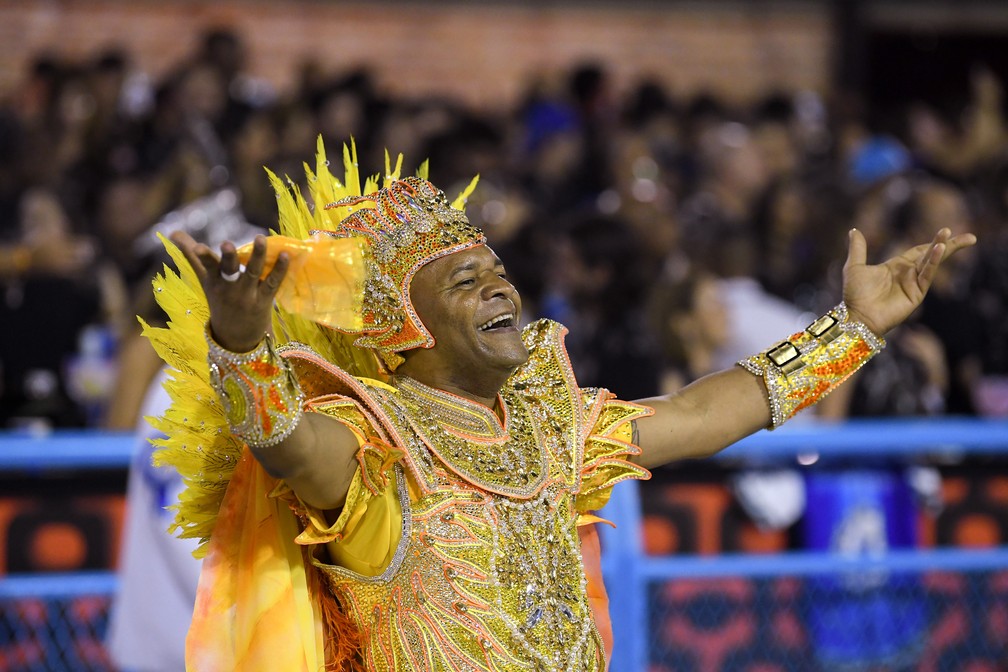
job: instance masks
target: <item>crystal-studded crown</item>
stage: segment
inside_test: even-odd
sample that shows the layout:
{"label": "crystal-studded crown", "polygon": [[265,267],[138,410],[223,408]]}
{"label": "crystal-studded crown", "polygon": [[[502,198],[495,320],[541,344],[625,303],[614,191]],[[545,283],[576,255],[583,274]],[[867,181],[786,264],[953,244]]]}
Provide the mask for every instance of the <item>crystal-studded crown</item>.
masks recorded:
{"label": "crystal-studded crown", "polygon": [[327,205],[327,209],[354,207],[353,213],[341,220],[333,234],[340,236],[364,236],[371,242],[371,257],[364,289],[363,312],[364,333],[356,342],[359,346],[375,348],[393,370],[401,360],[397,353],[419,347],[431,347],[435,341],[415,311],[409,293],[411,279],[419,268],[433,260],[486,242],[483,232],[469,222],[464,212],[453,207],[444,193],[428,181],[418,177],[406,177],[368,195],[348,197]]}

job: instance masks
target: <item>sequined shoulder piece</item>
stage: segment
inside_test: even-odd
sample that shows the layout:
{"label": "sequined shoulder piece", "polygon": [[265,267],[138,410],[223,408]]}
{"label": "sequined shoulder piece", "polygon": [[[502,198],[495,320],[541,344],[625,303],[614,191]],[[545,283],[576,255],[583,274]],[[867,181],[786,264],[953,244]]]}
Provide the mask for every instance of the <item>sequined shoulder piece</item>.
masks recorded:
{"label": "sequined shoulder piece", "polygon": [[[353,401],[356,408],[370,424],[376,435],[384,441],[389,442],[392,432],[387,418],[374,397],[371,386],[329,362],[319,354],[307,346],[296,343],[290,343],[278,348],[278,353],[289,361],[308,400],[323,398],[330,398],[334,395],[345,397]],[[378,386],[382,383],[375,381]]]}
{"label": "sequined shoulder piece", "polygon": [[589,428],[584,448],[584,454],[575,508],[581,513],[602,508],[608,500],[613,486],[624,480],[650,478],[650,472],[632,461],[641,451],[634,441],[633,422],[638,419],[653,414],[653,409],[636,403],[620,400],[605,389],[589,388],[582,390],[585,423]]}
{"label": "sequined shoulder piece", "polygon": [[[339,395],[349,398],[372,426],[375,433],[386,445],[397,447],[396,456],[401,456],[413,474],[420,477],[420,484],[426,492],[434,487],[424,478],[423,474],[431,472],[431,465],[419,463],[417,450],[410,450],[416,442],[415,435],[397,414],[400,407],[394,402],[396,395],[394,389],[381,381],[357,378],[329,362],[319,354],[303,344],[289,344],[277,349],[280,354],[289,359],[307,398],[311,399]],[[405,454],[399,452],[398,448],[405,448]]]}

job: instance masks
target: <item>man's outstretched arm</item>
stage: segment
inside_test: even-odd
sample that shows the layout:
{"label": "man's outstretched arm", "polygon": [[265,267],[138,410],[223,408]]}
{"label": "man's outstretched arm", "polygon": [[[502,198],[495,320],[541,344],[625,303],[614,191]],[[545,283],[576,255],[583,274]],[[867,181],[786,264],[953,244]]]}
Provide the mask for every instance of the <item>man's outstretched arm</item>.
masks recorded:
{"label": "man's outstretched arm", "polygon": [[[707,376],[671,395],[639,402],[654,408],[654,415],[637,420],[638,439],[642,452],[636,461],[648,468],[681,459],[709,456],[759,429],[777,425],[798,410],[820,399],[833,385],[843,381],[867,357],[877,350],[878,338],[906,319],[921,303],[940,264],[954,253],[977,242],[972,233],[953,237],[948,229],[941,229],[929,243],[918,245],[878,265],[866,265],[866,241],[859,231],[851,230],[849,250],[843,273],[843,305],[809,327],[808,331],[749,361],[746,368],[737,367]],[[840,334],[844,339],[843,359],[833,363],[827,358],[839,355],[833,342]]]}

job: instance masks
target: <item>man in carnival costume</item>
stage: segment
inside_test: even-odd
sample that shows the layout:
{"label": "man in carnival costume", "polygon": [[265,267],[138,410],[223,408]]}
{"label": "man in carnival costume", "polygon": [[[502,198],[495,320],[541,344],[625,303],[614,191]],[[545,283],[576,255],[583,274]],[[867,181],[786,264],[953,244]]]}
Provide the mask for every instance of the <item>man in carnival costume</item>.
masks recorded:
{"label": "man in carnival costume", "polygon": [[461,211],[464,195],[452,203],[422,176],[398,180],[399,166],[360,188],[354,148],[344,148],[345,180],[333,178],[320,141],[317,168],[307,173],[312,205],[275,176],[282,236],[261,237],[248,249],[222,244],[219,254],[180,233],[168,247],[180,268],[155,280],[155,291],[172,320],[168,328],[146,331],[173,371],[167,387],[175,406],[156,424],[166,436],[156,459],[176,466],[189,486],[178,504],[176,529],[203,540],[204,567],[186,653],[189,670],[590,670],[605,670],[613,646],[592,516],[620,480],[648,477],[647,469],[678,459],[708,456],[762,427],[775,427],[824,396],[884,346],[882,335],[917,308],[943,258],[976,241],[972,235],[952,237],[948,230],[880,265],[866,265],[866,240],[852,230],[841,304],[805,329],[726,370],[701,379],[676,394],[634,403],[620,401],[605,390],[579,388],[563,347],[564,327],[544,320],[520,329],[521,301],[494,252]]}

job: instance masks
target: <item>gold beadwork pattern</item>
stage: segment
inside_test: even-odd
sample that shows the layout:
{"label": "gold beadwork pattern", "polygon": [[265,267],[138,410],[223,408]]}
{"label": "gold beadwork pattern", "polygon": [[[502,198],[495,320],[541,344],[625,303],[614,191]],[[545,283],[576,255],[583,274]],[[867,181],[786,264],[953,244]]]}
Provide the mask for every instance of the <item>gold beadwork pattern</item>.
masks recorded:
{"label": "gold beadwork pattern", "polygon": [[[494,671],[513,670],[599,672],[605,668],[603,649],[588,602],[577,527],[579,487],[586,481],[594,489],[603,483],[646,475],[646,471],[624,460],[637,449],[610,436],[619,426],[649,411],[633,404],[616,404],[604,390],[578,390],[562,345],[563,328],[545,321],[525,329],[531,360],[509,380],[500,396],[509,410],[504,422],[448,395],[399,379],[396,391],[375,382],[362,390],[359,382],[346,378],[340,389],[352,391],[361,408],[379,424],[366,434],[382,433],[390,444],[404,449],[403,472],[396,471],[401,505],[409,519],[391,567],[377,577],[364,577],[338,566],[318,563],[347,614],[362,629],[364,669],[380,672],[407,669]],[[480,436],[489,442],[515,440],[520,414],[535,430],[528,436],[538,444],[525,456],[546,455],[544,483],[525,498],[494,493],[481,485],[482,472],[463,475],[438,455],[453,455],[449,447],[439,443],[468,435],[473,452],[484,449]],[[436,432],[416,417],[417,410],[430,401],[432,411],[449,404],[449,412]],[[623,471],[598,475],[585,465],[587,444],[592,446],[591,464],[622,461]],[[308,369],[295,363],[298,373]],[[595,437],[594,423],[602,434]]]}
{"label": "gold beadwork pattern", "polygon": [[351,429],[362,440],[357,455],[357,460],[360,466],[359,472],[364,486],[371,494],[376,496],[387,487],[391,468],[403,455],[401,451],[389,445],[383,440],[375,436],[372,428],[358,403],[345,397],[332,395],[310,400],[306,406],[310,410],[332,417]]}
{"label": "gold beadwork pattern", "polygon": [[267,335],[254,350],[247,353],[234,353],[223,348],[212,339],[208,328],[206,332],[211,385],[217,392],[223,404],[225,415],[233,435],[254,448],[272,446],[287,438],[293,431],[302,417],[303,394],[287,363],[274,350],[271,337]]}
{"label": "gold beadwork pattern", "polygon": [[513,639],[536,660],[538,670],[575,670],[597,656],[598,644],[592,613],[585,598],[587,581],[583,570],[576,526],[569,518],[573,503],[566,492],[561,502],[554,503],[554,494],[548,490],[535,499],[523,502],[504,499],[495,500],[491,509],[499,523],[493,528],[491,563],[495,570],[492,576],[496,604]]}
{"label": "gold beadwork pattern", "polygon": [[806,329],[777,344],[760,354],[741,360],[738,364],[755,375],[763,377],[767,388],[771,414],[771,429],[778,427],[797,413],[817,402],[846,380],[885,346],[885,339],[874,334],[864,324],[849,317],[845,303],[841,303],[816,321]]}
{"label": "gold beadwork pattern", "polygon": [[400,376],[394,379],[399,393],[398,402],[406,411],[412,429],[432,453],[453,472],[474,486],[495,493],[527,500],[540,490],[548,473],[547,456],[533,418],[522,398],[508,388],[501,392],[500,401],[505,413],[505,423],[502,427],[492,410],[482,405],[427,386],[409,378]]}

